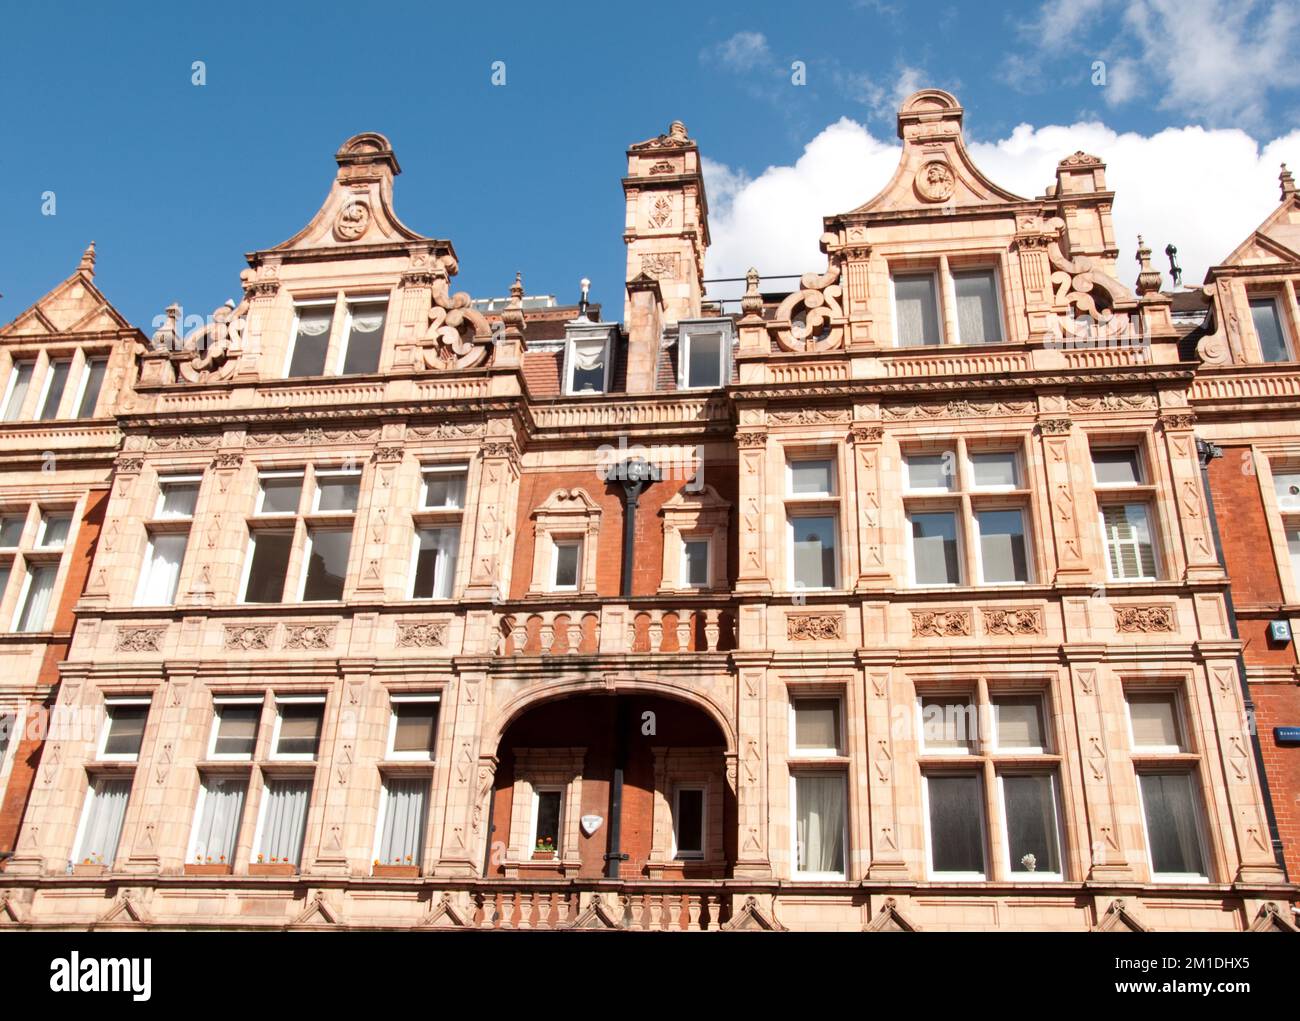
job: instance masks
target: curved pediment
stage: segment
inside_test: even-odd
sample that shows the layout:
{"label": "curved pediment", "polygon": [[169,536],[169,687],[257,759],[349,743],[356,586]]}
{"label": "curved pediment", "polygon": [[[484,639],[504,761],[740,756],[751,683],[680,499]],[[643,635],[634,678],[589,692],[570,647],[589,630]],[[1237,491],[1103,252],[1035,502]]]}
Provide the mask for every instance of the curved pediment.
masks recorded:
{"label": "curved pediment", "polygon": [[939,89],[925,89],[912,94],[903,104],[898,115],[898,134],[904,143],[898,168],[889,183],[873,198],[847,215],[875,212],[1023,202],[1028,201],[994,184],[977,168],[966,149],[962,132],[963,111],[953,94]]}

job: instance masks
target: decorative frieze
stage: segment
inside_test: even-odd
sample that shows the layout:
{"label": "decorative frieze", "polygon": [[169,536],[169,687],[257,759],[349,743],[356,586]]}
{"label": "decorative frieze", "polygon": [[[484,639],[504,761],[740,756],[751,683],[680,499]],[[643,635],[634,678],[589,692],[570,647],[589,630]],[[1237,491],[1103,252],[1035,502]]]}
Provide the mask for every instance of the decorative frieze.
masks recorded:
{"label": "decorative frieze", "polygon": [[1073,426],[1073,421],[1068,418],[1052,418],[1039,421],[1038,426],[1041,434],[1046,435],[1061,435],[1068,434],[1071,430]]}
{"label": "decorative frieze", "polygon": [[289,650],[328,650],[333,647],[336,628],[333,624],[322,625],[310,624],[287,624],[285,630],[282,648]]}
{"label": "decorative frieze", "polygon": [[1121,412],[1151,410],[1156,407],[1156,397],[1150,393],[1132,393],[1126,394],[1112,391],[1099,395],[1092,395],[1068,398],[1068,409],[1073,412]]}
{"label": "decorative frieze", "polygon": [[976,401],[957,399],[945,402],[887,405],[882,410],[885,417],[898,420],[953,418],[992,417],[1030,414],[1036,409],[1032,401]]}
{"label": "decorative frieze", "polygon": [[967,637],[973,635],[972,612],[967,609],[919,610],[912,609],[912,637],[944,638],[949,637]]}
{"label": "decorative frieze", "polygon": [[446,644],[448,621],[424,621],[399,624],[397,628],[397,648],[421,648],[440,647]]}
{"label": "decorative frieze", "polygon": [[1157,605],[1141,606],[1130,605],[1114,607],[1116,630],[1121,633],[1164,633],[1176,631],[1174,610],[1173,606]]}
{"label": "decorative frieze", "polygon": [[787,614],[787,641],[844,641],[845,625],[845,617],[843,613],[822,612]]}
{"label": "decorative frieze", "polygon": [[165,628],[160,626],[144,627],[119,627],[116,634],[115,651],[122,652],[160,652]]}
{"label": "decorative frieze", "polygon": [[1044,633],[1043,616],[1041,610],[1034,608],[986,608],[981,611],[985,633],[991,635],[1020,636],[1040,635]]}
{"label": "decorative frieze", "polygon": [[266,651],[271,649],[276,625],[272,624],[253,624],[251,625],[225,625],[224,630],[223,649],[230,651]]}
{"label": "decorative frieze", "polygon": [[848,422],[852,416],[848,408],[801,408],[796,410],[775,411],[768,416],[770,423],[784,425],[792,424],[805,425],[832,424]]}

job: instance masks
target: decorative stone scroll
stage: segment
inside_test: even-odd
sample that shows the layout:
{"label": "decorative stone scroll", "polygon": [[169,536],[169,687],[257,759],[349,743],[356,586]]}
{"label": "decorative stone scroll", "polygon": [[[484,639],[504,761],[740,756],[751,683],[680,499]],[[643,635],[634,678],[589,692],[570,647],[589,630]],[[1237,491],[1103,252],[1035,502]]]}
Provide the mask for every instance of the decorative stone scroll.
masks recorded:
{"label": "decorative stone scroll", "polygon": [[1176,631],[1174,608],[1170,606],[1120,606],[1114,607],[1116,632],[1124,633],[1167,633]]}
{"label": "decorative stone scroll", "polygon": [[844,346],[844,324],[846,320],[841,304],[842,288],[838,281],[841,270],[837,263],[832,262],[825,274],[806,273],[800,279],[802,289],[787,296],[778,309],[772,325],[778,346],[783,350],[795,353],[817,353],[839,349]]}
{"label": "decorative stone scroll", "polygon": [[966,609],[920,610],[910,610],[912,619],[912,637],[947,638],[945,637],[967,637],[973,635],[972,612]]}
{"label": "decorative stone scroll", "polygon": [[306,650],[327,650],[333,647],[336,627],[332,624],[324,625],[302,624],[286,624],[284,639],[282,645],[283,649]]}
{"label": "decorative stone scroll", "polygon": [[492,332],[488,320],[472,306],[472,299],[467,292],[449,292],[450,277],[458,271],[456,259],[448,254],[436,258],[430,277],[432,299],[428,315],[428,325],[420,341],[420,354],[425,368],[444,370],[459,370],[487,364],[491,352]]}
{"label": "decorative stone scroll", "polygon": [[787,615],[787,641],[840,641],[844,640],[845,620],[844,614],[817,612],[815,613],[792,613]]}

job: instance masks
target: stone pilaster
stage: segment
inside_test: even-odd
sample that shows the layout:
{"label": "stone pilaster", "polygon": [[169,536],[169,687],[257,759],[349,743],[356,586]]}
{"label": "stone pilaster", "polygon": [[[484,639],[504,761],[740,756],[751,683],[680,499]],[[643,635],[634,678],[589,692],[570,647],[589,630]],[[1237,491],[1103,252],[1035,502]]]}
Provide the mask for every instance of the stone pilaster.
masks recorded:
{"label": "stone pilaster", "polygon": [[756,655],[737,655],[735,659],[739,677],[737,689],[736,725],[737,748],[734,779],[729,772],[728,781],[734,786],[737,809],[737,855],[734,871],[736,878],[765,878],[772,874],[770,847],[768,767],[770,761],[767,746],[768,654]]}
{"label": "stone pilaster", "polygon": [[1080,506],[1080,493],[1076,483],[1074,465],[1089,463],[1085,440],[1073,436],[1072,421],[1065,417],[1042,417],[1037,423],[1047,487],[1052,526],[1052,538],[1057,581],[1076,582],[1086,579],[1093,571],[1085,555],[1080,522],[1085,509]]}
{"label": "stone pilaster", "polygon": [[853,455],[854,491],[857,525],[858,572],[855,586],[858,590],[885,587],[891,583],[892,575],[885,561],[885,549],[881,518],[881,495],[880,462],[884,429],[877,423],[855,423],[849,432]]}
{"label": "stone pilaster", "polygon": [[739,451],[739,570],[736,589],[742,592],[772,592],[772,587],[767,560],[767,505],[769,497],[766,486],[767,434],[765,428],[738,432],[736,438]]}
{"label": "stone pilaster", "polygon": [[436,868],[439,875],[478,876],[481,870],[483,821],[487,795],[481,793],[483,786],[491,783],[491,776],[481,777],[480,741],[486,674],[480,670],[459,670],[455,681],[446,688],[449,705],[444,701],[444,712],[452,714],[449,762],[441,774],[445,787],[434,796],[442,798],[445,806],[439,856]]}

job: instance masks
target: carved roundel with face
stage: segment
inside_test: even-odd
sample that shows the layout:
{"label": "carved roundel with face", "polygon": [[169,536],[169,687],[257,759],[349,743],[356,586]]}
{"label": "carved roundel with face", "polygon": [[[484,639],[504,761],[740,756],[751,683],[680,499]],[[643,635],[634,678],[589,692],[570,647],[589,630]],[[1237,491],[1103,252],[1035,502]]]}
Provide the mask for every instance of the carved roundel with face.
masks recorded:
{"label": "carved roundel with face", "polygon": [[953,173],[948,164],[941,160],[933,160],[924,164],[915,177],[915,187],[918,194],[922,199],[931,202],[940,202],[948,200],[953,194],[955,181]]}
{"label": "carved roundel with face", "polygon": [[344,205],[336,217],[334,228],[335,235],[341,240],[348,241],[356,240],[364,234],[369,224],[371,215],[368,205],[364,202],[357,200],[353,200]]}

